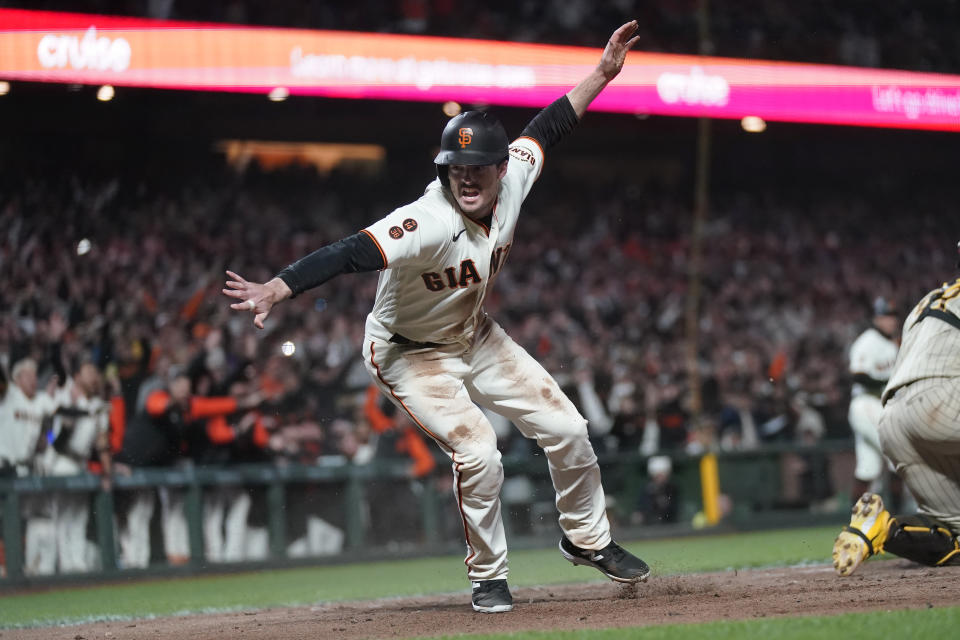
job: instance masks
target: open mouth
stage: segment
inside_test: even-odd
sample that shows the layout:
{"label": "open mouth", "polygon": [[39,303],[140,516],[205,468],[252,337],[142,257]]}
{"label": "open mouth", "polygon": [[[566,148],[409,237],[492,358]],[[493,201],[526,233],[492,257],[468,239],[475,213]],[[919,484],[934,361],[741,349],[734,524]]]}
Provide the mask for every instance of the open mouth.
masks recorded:
{"label": "open mouth", "polygon": [[480,190],[473,188],[463,188],[461,191],[461,199],[464,203],[468,204],[472,204],[476,203],[479,199],[480,195]]}

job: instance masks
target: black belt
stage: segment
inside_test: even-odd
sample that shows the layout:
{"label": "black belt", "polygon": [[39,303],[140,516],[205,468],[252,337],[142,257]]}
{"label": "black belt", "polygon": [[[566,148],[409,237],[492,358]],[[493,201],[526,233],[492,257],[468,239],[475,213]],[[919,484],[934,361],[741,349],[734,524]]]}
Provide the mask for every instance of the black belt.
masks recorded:
{"label": "black belt", "polygon": [[417,342],[409,339],[399,334],[393,334],[389,340],[390,342],[402,345],[407,345],[428,348],[436,348],[444,346],[440,343],[428,342]]}

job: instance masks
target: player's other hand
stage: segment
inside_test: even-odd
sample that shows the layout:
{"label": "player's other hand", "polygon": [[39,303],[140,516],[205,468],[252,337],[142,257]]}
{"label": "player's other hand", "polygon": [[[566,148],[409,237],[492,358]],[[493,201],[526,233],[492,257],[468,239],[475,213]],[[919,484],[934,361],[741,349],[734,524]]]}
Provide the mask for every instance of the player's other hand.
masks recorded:
{"label": "player's other hand", "polygon": [[230,305],[232,309],[239,311],[248,311],[254,313],[254,325],[260,329],[264,329],[264,322],[274,305],[290,296],[292,292],[285,282],[278,278],[274,278],[266,283],[256,283],[247,281],[239,275],[227,269],[226,273],[229,278],[226,282],[226,287],[222,290],[224,294],[239,301]]}
{"label": "player's other hand", "polygon": [[635,45],[640,37],[635,35],[638,29],[638,24],[635,19],[619,27],[611,36],[602,54],[598,67],[607,80],[611,80],[618,75],[623,66],[627,52]]}

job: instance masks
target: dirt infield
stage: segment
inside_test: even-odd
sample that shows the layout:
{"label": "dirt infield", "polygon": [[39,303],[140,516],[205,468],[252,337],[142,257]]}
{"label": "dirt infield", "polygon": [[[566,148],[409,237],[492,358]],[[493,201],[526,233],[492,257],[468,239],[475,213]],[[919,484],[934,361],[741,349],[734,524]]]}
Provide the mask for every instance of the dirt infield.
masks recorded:
{"label": "dirt infield", "polygon": [[515,610],[506,614],[476,614],[470,609],[468,592],[436,596],[327,604],[309,607],[285,608],[121,622],[104,622],[79,626],[18,630],[0,630],[0,640],[91,640],[98,639],[129,640],[233,638],[254,637],[261,640],[373,639],[539,630],[639,626],[787,616],[807,616],[878,610],[929,608],[960,604],[960,567],[930,569],[899,560],[868,563],[851,578],[839,579],[829,566],[738,571],[650,578],[649,583],[633,586],[600,583],[514,588]]}

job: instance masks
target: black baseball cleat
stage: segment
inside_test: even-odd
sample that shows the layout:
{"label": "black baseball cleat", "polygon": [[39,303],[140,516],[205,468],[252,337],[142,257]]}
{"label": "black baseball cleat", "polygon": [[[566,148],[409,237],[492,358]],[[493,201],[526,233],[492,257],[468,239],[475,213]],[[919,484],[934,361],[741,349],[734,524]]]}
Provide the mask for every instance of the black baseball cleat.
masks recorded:
{"label": "black baseball cleat", "polygon": [[498,613],[511,611],[513,607],[513,600],[505,579],[496,579],[473,582],[472,605],[475,611],[487,613]]}
{"label": "black baseball cleat", "polygon": [[569,561],[575,565],[581,565],[594,567],[611,579],[618,582],[631,583],[646,581],[650,574],[650,568],[645,562],[624,549],[612,540],[605,548],[598,550],[587,550],[576,546],[564,536],[560,539],[559,548],[561,553]]}

